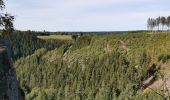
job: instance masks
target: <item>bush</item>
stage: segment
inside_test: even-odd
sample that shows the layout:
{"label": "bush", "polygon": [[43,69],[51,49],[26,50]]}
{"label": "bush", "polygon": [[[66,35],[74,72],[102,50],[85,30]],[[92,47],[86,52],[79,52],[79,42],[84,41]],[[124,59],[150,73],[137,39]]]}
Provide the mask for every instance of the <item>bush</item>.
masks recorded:
{"label": "bush", "polygon": [[170,58],[170,55],[166,54],[163,54],[159,56],[158,61],[162,61],[163,63],[167,62]]}
{"label": "bush", "polygon": [[78,37],[77,35],[72,35],[72,39],[76,41]]}
{"label": "bush", "polygon": [[85,47],[89,45],[90,45],[91,41],[91,37],[89,36],[82,36],[77,39],[75,44],[74,44],[72,49],[75,50],[79,49],[83,47]]}

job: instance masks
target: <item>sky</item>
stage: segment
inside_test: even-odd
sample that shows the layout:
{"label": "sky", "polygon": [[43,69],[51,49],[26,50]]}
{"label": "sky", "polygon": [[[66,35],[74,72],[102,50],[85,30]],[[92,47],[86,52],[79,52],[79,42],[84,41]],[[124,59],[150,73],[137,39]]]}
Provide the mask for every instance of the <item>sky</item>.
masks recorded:
{"label": "sky", "polygon": [[16,29],[21,30],[25,30],[44,31],[42,30],[51,31],[117,31],[138,30],[142,30],[146,29],[146,24],[147,20],[149,17],[168,16],[170,15],[170,0],[7,0],[6,3],[6,11],[10,13],[15,16],[15,20],[14,24]]}

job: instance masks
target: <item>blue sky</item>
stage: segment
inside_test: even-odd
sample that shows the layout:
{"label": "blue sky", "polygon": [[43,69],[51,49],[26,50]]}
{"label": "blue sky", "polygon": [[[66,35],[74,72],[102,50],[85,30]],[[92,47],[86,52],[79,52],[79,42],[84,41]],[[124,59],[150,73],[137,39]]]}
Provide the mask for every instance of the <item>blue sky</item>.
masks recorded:
{"label": "blue sky", "polygon": [[44,30],[51,31],[116,31],[133,30],[137,30],[146,29],[146,22],[148,17],[166,16],[170,15],[170,0],[7,0],[6,3],[7,7],[7,11],[16,16],[15,24],[15,28],[17,29],[24,30],[35,30],[40,31]]}

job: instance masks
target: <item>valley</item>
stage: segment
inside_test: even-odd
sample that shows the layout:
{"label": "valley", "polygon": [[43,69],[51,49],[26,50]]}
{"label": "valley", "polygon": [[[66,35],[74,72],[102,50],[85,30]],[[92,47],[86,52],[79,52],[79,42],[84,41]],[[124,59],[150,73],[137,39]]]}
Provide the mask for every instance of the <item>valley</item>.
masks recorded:
{"label": "valley", "polygon": [[[15,32],[10,38],[13,44],[13,57],[18,59],[14,59],[14,67],[16,71],[17,78],[19,82],[20,86],[24,92],[27,100],[47,100],[51,99],[68,100],[107,100],[112,99],[121,100],[124,98],[134,100],[138,99],[141,100],[151,98],[155,100],[159,100],[167,95],[167,88],[165,93],[164,87],[169,87],[169,69],[170,39],[170,34],[161,32],[154,34],[149,33],[151,32],[134,32],[132,33],[128,32],[116,34],[98,35],[83,35],[79,37],[74,41],[68,41],[57,39],[49,39],[47,40],[36,38],[36,34],[38,37],[44,33],[28,32]],[[22,40],[23,36],[29,38]],[[23,40],[22,44],[18,43]],[[166,82],[166,86],[162,85]],[[27,47],[33,47],[28,49]],[[17,47],[19,44],[19,48]]]}

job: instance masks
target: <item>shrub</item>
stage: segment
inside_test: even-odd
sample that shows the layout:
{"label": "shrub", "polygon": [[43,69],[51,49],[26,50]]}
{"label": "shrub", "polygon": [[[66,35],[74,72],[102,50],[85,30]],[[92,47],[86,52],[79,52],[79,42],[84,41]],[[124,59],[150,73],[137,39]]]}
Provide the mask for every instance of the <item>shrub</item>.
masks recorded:
{"label": "shrub", "polygon": [[162,61],[163,63],[167,62],[170,58],[170,55],[166,54],[163,54],[159,56],[158,61]]}

